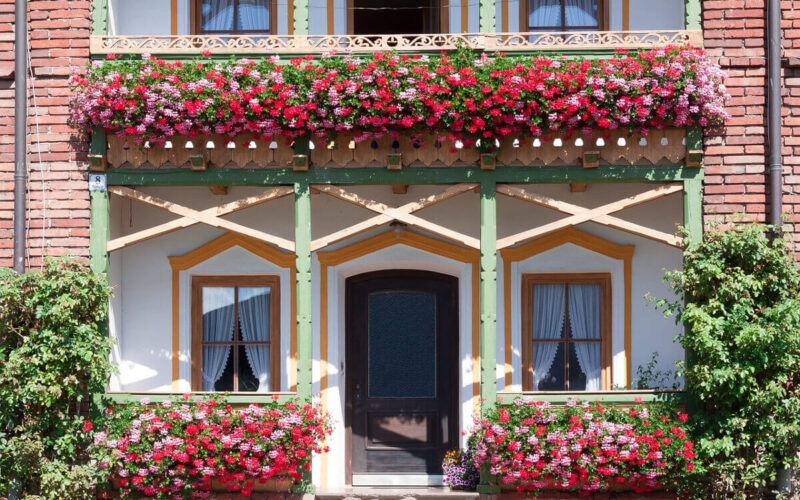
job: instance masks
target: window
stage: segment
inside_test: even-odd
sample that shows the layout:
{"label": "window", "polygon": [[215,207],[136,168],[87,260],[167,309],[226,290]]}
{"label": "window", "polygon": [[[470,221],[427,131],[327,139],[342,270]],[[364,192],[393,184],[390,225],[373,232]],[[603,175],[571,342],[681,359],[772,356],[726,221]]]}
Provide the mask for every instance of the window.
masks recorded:
{"label": "window", "polygon": [[603,0],[521,0],[521,31],[525,31],[525,22],[527,18],[527,31],[590,31],[604,29],[605,12]]}
{"label": "window", "polygon": [[196,391],[239,392],[261,392],[278,391],[280,387],[280,317],[279,278],[275,276],[193,276],[192,284],[192,389]]}
{"label": "window", "polygon": [[194,13],[193,17],[195,25],[194,32],[200,34],[267,34],[275,32],[274,26],[275,0],[197,0],[193,3]]}
{"label": "window", "polygon": [[522,293],[523,390],[546,391],[597,391],[610,389],[611,359],[610,275],[603,273],[586,274],[540,275],[524,275]]}

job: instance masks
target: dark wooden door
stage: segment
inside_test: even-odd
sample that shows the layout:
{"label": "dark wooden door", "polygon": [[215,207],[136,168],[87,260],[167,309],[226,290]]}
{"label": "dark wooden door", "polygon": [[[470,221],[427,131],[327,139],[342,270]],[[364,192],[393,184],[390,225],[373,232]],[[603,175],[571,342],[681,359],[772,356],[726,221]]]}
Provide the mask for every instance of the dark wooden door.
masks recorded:
{"label": "dark wooden door", "polygon": [[347,342],[346,381],[347,385],[346,424],[350,438],[350,476],[366,474],[441,474],[441,463],[446,451],[457,444],[457,431],[458,287],[456,278],[431,272],[401,270],[370,273],[350,278],[346,283],[347,310],[346,319]]}

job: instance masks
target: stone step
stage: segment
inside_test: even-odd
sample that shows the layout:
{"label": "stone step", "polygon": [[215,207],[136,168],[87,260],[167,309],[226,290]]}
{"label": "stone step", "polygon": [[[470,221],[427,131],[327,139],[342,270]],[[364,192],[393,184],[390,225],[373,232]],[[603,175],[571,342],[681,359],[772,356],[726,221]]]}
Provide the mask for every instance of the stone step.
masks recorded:
{"label": "stone step", "polygon": [[428,499],[435,500],[475,500],[479,498],[478,494],[474,492],[452,490],[442,487],[399,488],[395,487],[355,487],[340,490],[318,491],[315,495],[315,500],[424,500]]}

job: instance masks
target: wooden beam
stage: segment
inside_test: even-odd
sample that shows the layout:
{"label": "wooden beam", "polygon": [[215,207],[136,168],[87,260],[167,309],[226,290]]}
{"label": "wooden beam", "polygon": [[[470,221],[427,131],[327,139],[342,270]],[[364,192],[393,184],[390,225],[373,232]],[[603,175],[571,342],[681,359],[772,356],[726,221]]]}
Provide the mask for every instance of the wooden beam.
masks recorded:
{"label": "wooden beam", "polygon": [[[351,237],[362,232],[392,221],[394,218],[385,214],[381,214],[341,230],[314,240],[311,244],[312,251],[316,251],[336,242],[346,238]],[[412,213],[423,209],[444,201],[460,194],[473,190],[478,185],[465,183],[451,186],[443,191],[417,200],[398,207],[396,210],[408,213]],[[316,187],[312,187],[319,192],[324,192]]]}
{"label": "wooden beam", "polygon": [[125,187],[116,186],[108,188],[109,192],[135,200],[208,225],[240,234],[271,244],[289,251],[294,251],[294,242],[235,223],[220,218],[210,214],[179,205],[139,191]]}
{"label": "wooden beam", "polygon": [[[624,231],[672,246],[682,248],[682,239],[678,236],[653,229],[609,215],[604,215],[591,220],[593,222]],[[585,207],[554,199],[550,197],[529,192],[517,187],[505,185],[498,185],[497,192],[524,201],[572,215],[586,211]]]}
{"label": "wooden beam", "polygon": [[663,186],[592,209],[585,209],[581,212],[557,221],[498,240],[497,246],[498,250],[512,246],[520,242],[547,234],[565,227],[577,225],[628,208],[683,190],[682,185]]}
{"label": "wooden beam", "polygon": [[228,186],[209,186],[209,189],[212,194],[217,196],[226,195],[228,194]]}
{"label": "wooden beam", "polygon": [[[109,241],[106,246],[108,253],[155,237],[198,224],[197,220],[185,217],[178,219]],[[244,198],[204,210],[200,213],[212,216],[219,217],[255,206],[259,204],[283,197],[293,193],[293,187],[282,186],[268,189],[261,194]]]}
{"label": "wooden beam", "polygon": [[426,220],[411,214],[411,210],[401,210],[397,208],[392,208],[387,205],[361,196],[355,193],[350,192],[336,186],[326,185],[317,185],[314,186],[322,192],[347,202],[367,209],[389,217],[394,220],[397,220],[433,233],[446,238],[459,242],[471,248],[480,249],[480,241],[476,238],[463,234],[440,225]]}
{"label": "wooden beam", "polygon": [[405,184],[395,184],[391,186],[391,187],[393,194],[407,194],[409,185]]}

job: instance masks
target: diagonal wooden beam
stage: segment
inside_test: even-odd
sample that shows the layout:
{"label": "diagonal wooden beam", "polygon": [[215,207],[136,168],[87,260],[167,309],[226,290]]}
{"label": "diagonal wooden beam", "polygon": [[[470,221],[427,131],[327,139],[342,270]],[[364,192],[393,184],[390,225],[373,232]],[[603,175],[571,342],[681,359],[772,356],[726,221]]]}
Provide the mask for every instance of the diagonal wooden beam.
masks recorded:
{"label": "diagonal wooden beam", "polygon": [[[107,251],[112,252],[177,230],[195,225],[200,222],[190,218],[182,217],[181,218],[112,240],[107,243]],[[281,186],[265,190],[262,194],[247,197],[201,211],[202,214],[219,217],[255,206],[293,193],[293,187]]]}
{"label": "diagonal wooden beam", "polygon": [[497,245],[498,250],[512,246],[520,242],[547,234],[558,230],[562,228],[576,225],[628,208],[683,190],[681,185],[663,186],[592,209],[585,209],[578,213],[557,221],[498,240]]}
{"label": "diagonal wooden beam", "polygon": [[[597,223],[679,248],[683,248],[683,239],[675,235],[650,228],[609,215],[603,215],[591,221]],[[497,192],[524,201],[572,215],[578,214],[587,208],[531,192],[518,187],[507,185],[497,185]]]}
{"label": "diagonal wooden beam", "polygon": [[109,192],[135,200],[208,225],[254,238],[289,251],[294,251],[294,242],[223,219],[203,212],[179,205],[139,191],[125,187],[113,186],[108,188]]}
{"label": "diagonal wooden beam", "polygon": [[[480,249],[480,243],[478,239],[458,232],[408,213],[408,208],[401,210],[345,190],[339,187],[330,185],[317,185],[314,187],[321,192],[388,217],[380,220],[386,221],[397,220],[461,243],[471,248]],[[474,189],[474,184],[468,188],[464,188],[463,192]],[[409,205],[416,206],[421,202],[417,201]]]}
{"label": "diagonal wooden beam", "polygon": [[[336,242],[389,222],[395,219],[387,215],[381,214],[369,219],[317,239],[311,242],[311,250],[316,251]],[[398,211],[412,213],[423,209],[474,189],[478,184],[464,183],[451,186],[443,191],[419,199],[413,202],[408,203],[397,208]]]}

